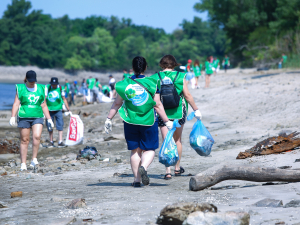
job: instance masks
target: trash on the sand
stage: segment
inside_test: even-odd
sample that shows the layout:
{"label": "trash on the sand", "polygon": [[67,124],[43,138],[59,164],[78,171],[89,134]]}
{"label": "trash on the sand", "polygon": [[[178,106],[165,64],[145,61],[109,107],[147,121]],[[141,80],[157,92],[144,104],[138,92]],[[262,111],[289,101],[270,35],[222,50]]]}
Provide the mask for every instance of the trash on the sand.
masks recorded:
{"label": "trash on the sand", "polygon": [[283,205],[282,200],[279,200],[267,198],[265,199],[264,199],[255,203],[254,205],[257,207],[282,207]]}
{"label": "trash on the sand", "polygon": [[109,162],[111,160],[109,158],[105,158],[104,160],[103,158],[103,162]]}
{"label": "trash on the sand", "polygon": [[20,197],[22,197],[22,193],[23,195],[22,191],[19,191],[15,192],[11,192],[11,198]]}
{"label": "trash on the sand", "polygon": [[80,115],[76,115],[72,114],[70,118],[70,121],[67,134],[66,141],[66,145],[70,146],[79,144],[83,143],[84,133],[84,126],[82,121],[79,116]]}
{"label": "trash on the sand", "polygon": [[282,166],[277,168],[281,169],[288,169],[293,167],[291,166]]}
{"label": "trash on the sand", "polygon": [[236,159],[243,159],[248,158],[254,156],[262,155],[275,154],[288,151],[290,150],[294,150],[295,148],[300,146],[300,138],[296,138],[297,135],[300,134],[299,132],[294,132],[288,135],[285,133],[280,133],[280,135],[275,137],[271,137],[264,140],[258,143],[253,147],[249,149],[244,152],[240,152],[237,157]]}
{"label": "trash on the sand", "polygon": [[174,120],[173,127],[167,134],[161,147],[159,154],[159,162],[166,166],[166,167],[173,166],[178,162],[179,158],[177,147],[175,142],[173,138],[173,135],[176,130],[177,127],[181,127],[177,120]]}
{"label": "trash on the sand", "polygon": [[300,159],[296,159],[295,162],[300,162]]}
{"label": "trash on the sand", "polygon": [[4,154],[11,153],[18,154],[19,152],[19,142],[18,142],[11,140],[10,140],[5,139],[0,141],[0,154]]}
{"label": "trash on the sand", "polygon": [[300,207],[300,200],[293,200],[289,202],[290,203],[285,204],[284,208],[295,207]]}
{"label": "trash on the sand", "polygon": [[6,208],[8,207],[0,203],[0,208]]}
{"label": "trash on the sand", "polygon": [[5,172],[0,175],[2,176],[8,175],[8,174],[5,170]]}
{"label": "trash on the sand", "polygon": [[27,179],[31,179],[31,175],[30,174],[25,178]]}
{"label": "trash on the sand", "polygon": [[83,208],[87,206],[85,202],[85,199],[79,198],[77,199],[75,199],[71,201],[68,204],[67,202],[66,208],[70,209],[74,209]]}
{"label": "trash on the sand", "polygon": [[83,219],[83,222],[91,222],[95,221],[91,218],[87,218],[89,219]]}
{"label": "trash on the sand", "polygon": [[[190,134],[190,144],[193,149],[201,156],[208,156],[211,152],[212,147],[214,143],[214,139],[213,138],[209,132],[203,124],[201,120],[197,120],[193,126],[192,131]],[[188,121],[193,119],[194,117],[194,112],[192,112],[187,118]]]}
{"label": "trash on the sand", "polygon": [[92,146],[86,146],[85,148],[80,151],[80,157],[90,159],[95,158],[98,154],[98,152],[96,148]]}
{"label": "trash on the sand", "polygon": [[89,113],[83,112],[82,115],[83,117],[87,117],[91,115],[93,113]]}

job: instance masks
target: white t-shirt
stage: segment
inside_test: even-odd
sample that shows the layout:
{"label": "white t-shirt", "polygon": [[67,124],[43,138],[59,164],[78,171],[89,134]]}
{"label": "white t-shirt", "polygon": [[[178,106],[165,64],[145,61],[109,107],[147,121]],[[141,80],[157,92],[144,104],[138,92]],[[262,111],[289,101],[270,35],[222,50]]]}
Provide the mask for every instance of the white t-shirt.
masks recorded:
{"label": "white t-shirt", "polygon": [[[48,94],[48,89],[46,85],[45,87],[45,96],[49,95]],[[61,94],[64,98],[65,95],[65,91],[66,90],[62,89]],[[58,88],[61,86],[57,85],[57,89]]]}
{"label": "white t-shirt", "polygon": [[109,84],[112,84],[116,82],[115,79],[116,78],[112,78],[109,80]]}

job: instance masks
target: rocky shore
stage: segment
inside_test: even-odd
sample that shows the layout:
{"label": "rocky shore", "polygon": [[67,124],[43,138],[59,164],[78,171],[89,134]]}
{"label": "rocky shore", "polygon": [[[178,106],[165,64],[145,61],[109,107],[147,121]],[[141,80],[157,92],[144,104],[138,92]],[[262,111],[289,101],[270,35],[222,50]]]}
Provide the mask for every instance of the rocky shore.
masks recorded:
{"label": "rocky shore", "polygon": [[[203,116],[203,122],[215,140],[212,152],[209,157],[201,157],[189,146],[189,137],[194,121],[186,122],[183,134],[183,153],[181,165],[187,170],[181,177],[175,177],[168,181],[163,179],[165,170],[156,156],[148,171],[150,175],[150,185],[139,188],[130,187],[133,180],[129,159],[130,153],[127,148],[123,133],[123,123],[118,114],[113,121],[113,130],[110,135],[106,135],[102,126],[112,103],[82,106],[78,97],[76,106],[71,107],[73,114],[80,111],[84,126],[84,144],[65,148],[47,148],[41,147],[49,137],[45,127],[42,136],[42,143],[38,154],[39,168],[19,173],[20,160],[18,155],[11,152],[0,154],[0,224],[155,224],[161,218],[161,212],[164,207],[177,203],[182,204],[212,204],[218,209],[219,219],[234,215],[246,218],[250,217],[250,224],[300,224],[299,208],[300,192],[300,184],[279,182],[266,183],[232,180],[225,181],[198,192],[189,191],[189,181],[192,176],[214,166],[221,164],[240,166],[275,167],[288,166],[293,169],[300,169],[300,150],[263,156],[255,156],[245,159],[235,159],[240,152],[250,148],[258,142],[270,136],[275,136],[283,130],[290,132],[299,130],[300,120],[300,73],[289,71],[272,71],[261,74],[250,71],[231,70],[228,74],[220,73],[211,77],[211,88],[203,90],[204,76],[200,78],[201,89],[190,90]],[[9,144],[17,144],[19,136],[17,128],[8,126],[10,111],[0,111],[0,140]],[[92,159],[77,159],[78,152],[86,146],[95,146],[101,156]],[[195,224],[194,222],[211,214],[193,213],[185,220],[185,224]],[[64,136],[66,136],[69,117],[64,117]],[[22,192],[22,197],[11,197],[11,192]],[[29,147],[28,161],[32,155]],[[59,135],[54,131],[55,138]]]}

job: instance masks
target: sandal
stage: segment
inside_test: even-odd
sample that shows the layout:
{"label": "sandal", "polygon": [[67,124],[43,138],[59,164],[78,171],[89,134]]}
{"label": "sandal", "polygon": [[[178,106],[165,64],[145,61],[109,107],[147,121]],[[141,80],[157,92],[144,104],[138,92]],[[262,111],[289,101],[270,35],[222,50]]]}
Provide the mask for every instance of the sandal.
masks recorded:
{"label": "sandal", "polygon": [[136,187],[141,187],[141,183],[139,182],[133,182],[131,185],[131,186]]}
{"label": "sandal", "polygon": [[[166,173],[164,177],[165,180],[169,180],[172,179],[172,175],[171,173]],[[167,177],[169,174],[171,177]]]}
{"label": "sandal", "polygon": [[182,175],[185,171],[184,168],[180,166],[180,170],[175,170],[174,173],[175,171],[175,176],[181,176],[181,173]]}

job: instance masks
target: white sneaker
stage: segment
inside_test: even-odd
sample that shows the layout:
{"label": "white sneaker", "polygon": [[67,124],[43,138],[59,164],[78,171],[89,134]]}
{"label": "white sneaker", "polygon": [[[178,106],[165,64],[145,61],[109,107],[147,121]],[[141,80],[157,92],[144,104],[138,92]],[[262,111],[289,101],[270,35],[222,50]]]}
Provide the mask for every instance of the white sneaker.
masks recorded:
{"label": "white sneaker", "polygon": [[28,169],[27,168],[26,163],[21,163],[21,166],[20,171],[24,171]]}
{"label": "white sneaker", "polygon": [[31,162],[30,167],[34,167],[33,168],[37,165],[39,164],[37,160],[37,158],[34,158]]}

